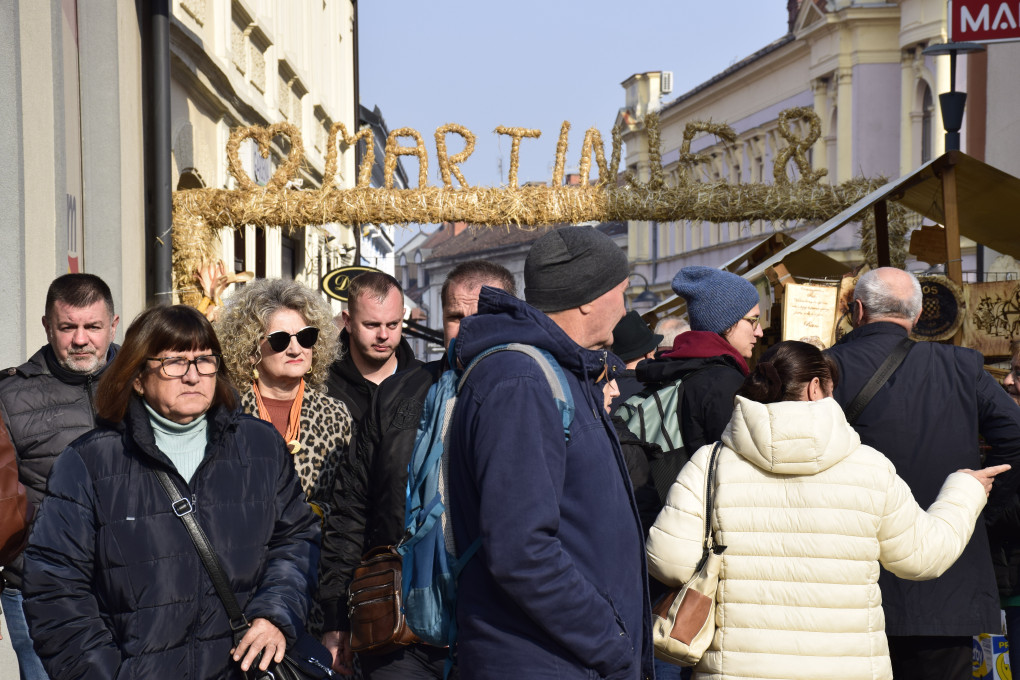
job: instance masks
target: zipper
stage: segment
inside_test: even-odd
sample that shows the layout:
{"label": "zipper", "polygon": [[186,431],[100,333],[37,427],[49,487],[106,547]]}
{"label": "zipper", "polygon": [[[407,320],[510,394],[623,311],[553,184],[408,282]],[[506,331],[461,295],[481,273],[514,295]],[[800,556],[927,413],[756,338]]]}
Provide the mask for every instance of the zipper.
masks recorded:
{"label": "zipper", "polygon": [[88,401],[90,411],[91,421],[95,424],[96,416],[94,405],[93,393],[92,389],[94,378],[92,374],[89,374],[86,378],[85,385],[85,389]]}

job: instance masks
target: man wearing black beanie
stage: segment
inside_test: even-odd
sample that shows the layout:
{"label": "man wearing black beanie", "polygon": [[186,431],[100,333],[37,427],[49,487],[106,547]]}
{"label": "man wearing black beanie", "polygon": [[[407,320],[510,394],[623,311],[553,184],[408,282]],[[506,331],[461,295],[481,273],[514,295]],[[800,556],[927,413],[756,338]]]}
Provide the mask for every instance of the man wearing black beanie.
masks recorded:
{"label": "man wearing black beanie", "polygon": [[479,362],[462,385],[450,429],[449,454],[450,513],[457,545],[461,551],[480,538],[480,548],[460,574],[457,599],[458,660],[461,679],[507,680],[536,677],[621,679],[652,675],[651,630],[641,526],[615,430],[604,410],[601,380],[615,376],[624,365],[605,349],[613,343],[613,328],[623,316],[628,273],[626,256],[604,233],[590,227],[568,227],[546,233],[534,244],[525,262],[525,303],[499,290],[482,288],[476,315],[463,320],[454,353],[462,367],[488,348],[513,341],[544,349],[561,367],[574,405],[573,416],[564,416],[553,401],[550,382],[535,359],[518,352],[498,352]]}

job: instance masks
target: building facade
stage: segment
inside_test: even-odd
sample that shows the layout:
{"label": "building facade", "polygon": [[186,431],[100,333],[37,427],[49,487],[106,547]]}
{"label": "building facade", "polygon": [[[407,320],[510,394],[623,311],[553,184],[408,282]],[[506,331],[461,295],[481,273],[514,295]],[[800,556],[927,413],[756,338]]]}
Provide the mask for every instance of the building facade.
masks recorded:
{"label": "building facade", "polygon": [[[789,32],[699,86],[668,101],[664,100],[663,72],[638,73],[624,81],[625,103],[617,119],[624,129],[627,168],[643,180],[649,176],[649,156],[643,121],[648,112],[657,111],[660,117],[662,162],[667,174],[683,171],[678,162],[686,123],[694,121],[728,122],[738,136],[734,145],[706,134],[691,141],[690,152],[705,154],[711,159],[689,170],[698,181],[773,182],[773,159],[785,143],[779,133],[778,113],[793,107],[809,107],[820,117],[821,135],[807,154],[813,170],[828,171],[820,182],[836,184],[858,177],[895,179],[945,151],[938,94],[950,90],[950,58],[922,54],[925,47],[948,39],[945,0],[901,0],[893,3],[870,0],[789,0]],[[779,227],[795,237],[813,224],[630,222],[629,249],[633,270],[647,277],[655,291],[668,296],[670,279],[680,267],[694,263],[718,267]],[[1009,134],[1020,122],[1016,112],[1017,91],[1009,78],[1020,64],[1020,44],[989,44],[987,55],[959,56],[956,89],[971,90],[962,132],[962,150],[1016,175],[1018,168],[1016,134]],[[861,261],[858,238],[853,229],[842,229],[821,245],[831,256],[852,264]],[[978,267],[973,243],[965,243],[965,270]],[[910,263],[909,268],[926,268],[923,264]],[[793,163],[787,173],[796,179]]]}
{"label": "building facade", "polygon": [[135,0],[80,2],[73,0],[15,0],[0,3],[0,130],[0,158],[4,158],[4,171],[0,175],[0,203],[5,207],[0,221],[0,289],[4,295],[4,322],[0,327],[0,368],[20,364],[46,340],[41,321],[48,284],[58,275],[78,271],[98,274],[110,285],[119,315],[128,321],[146,305],[146,260],[142,100],[142,50],[138,10]]}
{"label": "building facade", "polygon": [[[353,134],[357,126],[355,31],[356,27],[355,2],[348,0],[173,0],[170,32],[173,170],[176,189],[210,187],[235,189],[234,178],[229,175],[225,149],[232,127],[286,122],[295,125],[302,134],[305,155],[294,188],[321,187],[330,127],[340,121]],[[235,271],[251,271],[258,277],[281,277],[297,279],[316,289],[323,274],[335,267],[353,262],[355,247],[353,230],[343,225],[327,224],[320,227],[292,228],[283,225],[260,230],[250,225],[221,231],[222,259]],[[269,160],[261,158],[252,139],[244,141],[240,150],[241,163],[258,184],[266,183],[287,152],[276,139]],[[356,179],[355,150],[350,147],[338,155],[338,186],[353,187]]]}

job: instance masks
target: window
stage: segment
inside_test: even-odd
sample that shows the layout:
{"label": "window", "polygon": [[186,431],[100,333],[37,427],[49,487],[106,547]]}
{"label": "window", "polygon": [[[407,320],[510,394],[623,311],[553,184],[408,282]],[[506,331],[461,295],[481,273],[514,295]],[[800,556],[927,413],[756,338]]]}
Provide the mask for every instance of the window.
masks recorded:
{"label": "window", "polygon": [[933,156],[933,138],[934,108],[931,88],[925,83],[922,95],[921,128],[921,162],[924,163],[931,160]]}

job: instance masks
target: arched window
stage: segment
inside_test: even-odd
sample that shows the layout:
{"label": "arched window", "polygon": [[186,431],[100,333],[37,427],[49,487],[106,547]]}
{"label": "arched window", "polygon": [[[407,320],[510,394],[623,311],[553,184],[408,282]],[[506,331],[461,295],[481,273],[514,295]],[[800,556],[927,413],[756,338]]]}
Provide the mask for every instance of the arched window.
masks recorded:
{"label": "arched window", "polygon": [[934,104],[931,89],[926,82],[924,83],[921,101],[921,162],[924,163],[932,159],[933,155],[934,115]]}
{"label": "arched window", "polygon": [[408,269],[406,254],[401,253],[399,265],[401,273],[401,281],[402,287],[406,290],[410,288],[410,273]]}

